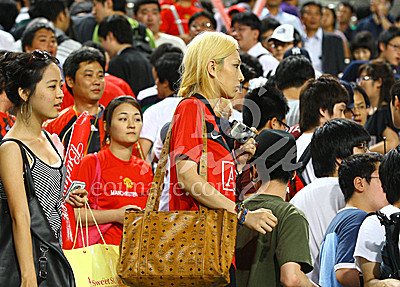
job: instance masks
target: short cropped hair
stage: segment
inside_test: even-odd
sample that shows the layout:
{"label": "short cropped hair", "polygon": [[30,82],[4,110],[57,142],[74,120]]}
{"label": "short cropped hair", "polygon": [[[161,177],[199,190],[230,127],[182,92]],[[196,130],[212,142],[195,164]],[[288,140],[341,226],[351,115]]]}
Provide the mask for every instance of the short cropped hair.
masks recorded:
{"label": "short cropped hair", "polygon": [[254,77],[257,78],[263,76],[263,68],[262,66],[256,57],[254,57],[245,52],[241,52],[239,53],[242,63],[246,64],[253,69],[255,73]]}
{"label": "short cropped hair", "polygon": [[65,14],[67,6],[67,5],[66,1],[62,0],[37,0],[31,9],[33,9],[36,17],[43,17],[53,22],[55,22],[60,12],[62,12]]}
{"label": "short cropped hair", "polygon": [[262,34],[270,30],[274,30],[281,25],[279,21],[271,17],[265,17],[261,22],[260,30],[260,34]]}
{"label": "short cropped hair", "polygon": [[179,71],[183,58],[183,54],[174,52],[175,53],[166,53],[156,62],[155,67],[157,74],[158,79],[160,83],[164,83],[166,79],[169,83],[169,88],[176,93],[179,91],[179,83],[180,75]]}
{"label": "short cropped hair", "polygon": [[395,99],[396,95],[400,100],[400,80],[397,80],[393,86],[390,93],[391,95],[391,101],[394,106],[395,103]]}
{"label": "short cropped hair", "polygon": [[338,164],[337,159],[344,159],[353,154],[353,148],[363,143],[368,143],[371,139],[371,138],[367,130],[361,125],[351,120],[345,119],[333,119],[328,121],[321,127],[319,127],[314,131],[310,145],[311,156],[315,174],[317,178],[333,176],[335,172]]}
{"label": "short cropped hair", "polygon": [[[119,11],[124,13],[125,15],[126,13],[126,0],[112,0],[113,4],[113,11]],[[102,3],[103,5],[103,7],[106,0],[97,0],[97,1]]]}
{"label": "short cropped hair", "polygon": [[354,8],[350,3],[346,2],[341,2],[338,4],[338,8],[341,4],[342,5],[346,7],[350,8],[352,15],[354,12]]}
{"label": "short cropped hair", "polygon": [[32,25],[27,26],[27,27],[24,32],[21,39],[22,50],[25,51],[25,47],[28,46],[32,47],[32,43],[34,38],[37,31],[41,29],[45,29],[51,31],[55,34],[54,26],[48,22],[47,23],[43,22],[39,22]]}
{"label": "short cropped hair", "polygon": [[188,25],[190,27],[192,22],[196,20],[198,18],[202,16],[208,18],[210,21],[213,29],[215,30],[217,26],[217,25],[216,21],[214,17],[209,11],[205,10],[197,12],[191,16],[189,20]]}
{"label": "short cropped hair", "polygon": [[150,63],[154,66],[159,58],[163,56],[166,53],[174,52],[177,53],[183,53],[181,49],[169,43],[166,43],[159,46],[155,49],[151,55],[150,59]]}
{"label": "short cropped hair", "polygon": [[4,29],[4,31],[8,32],[14,27],[15,21],[19,13],[16,3],[16,1],[10,0],[0,0],[0,25],[2,25]]}
{"label": "short cropped hair", "polygon": [[379,175],[382,185],[383,190],[386,194],[386,198],[390,204],[393,204],[400,200],[400,188],[399,190],[400,182],[400,145],[387,153],[381,163],[379,170]]}
{"label": "short cropped hair", "polygon": [[378,38],[378,47],[380,50],[379,45],[380,43],[384,43],[385,47],[387,47],[387,46],[392,39],[396,37],[400,37],[400,28],[394,27],[396,26],[392,26],[382,32],[381,32]]}
{"label": "short cropped hair", "polygon": [[[105,58],[102,53],[98,50],[94,48],[90,47],[83,47],[73,52],[65,59],[63,66],[64,77],[69,76],[75,81],[75,76],[77,71],[80,67],[80,63],[85,62],[93,63],[97,61],[105,71]],[[73,95],[73,90],[67,85],[66,85],[69,92]]]}
{"label": "short cropped hair", "polygon": [[300,115],[299,120],[300,130],[303,132],[308,131],[320,125],[320,109],[326,109],[330,115],[332,115],[335,104],[343,102],[347,105],[349,101],[349,95],[345,88],[336,77],[325,74],[316,79],[312,79],[308,80],[307,85],[301,90],[300,97]]}
{"label": "short cropped hair", "polygon": [[261,25],[261,21],[254,13],[248,12],[241,12],[243,13],[238,13],[232,17],[231,26],[233,27],[235,23],[238,23],[245,26],[249,26],[252,30],[257,30],[260,32]]}
{"label": "short cropped hair", "polygon": [[[281,92],[275,89],[274,87],[267,84],[267,85],[261,88],[257,88],[248,93],[245,97],[243,104],[242,114],[243,116],[243,123],[250,127],[256,127],[258,131],[265,127],[266,123],[275,116],[279,120],[285,119],[286,115],[289,110],[288,104],[286,99]],[[263,94],[260,94],[260,89],[266,90]]]}
{"label": "short cropped hair", "polygon": [[300,88],[307,80],[315,78],[315,71],[311,63],[308,59],[303,56],[289,56],[281,61],[278,66],[275,73],[275,79],[277,87],[282,90],[293,87]]}
{"label": "short cropped hair", "polygon": [[110,32],[114,35],[119,44],[132,44],[133,30],[130,24],[124,15],[114,14],[103,19],[99,25],[98,33],[99,37],[106,39],[107,34]]}
{"label": "short cropped hair", "polygon": [[304,3],[300,11],[301,17],[303,16],[304,12],[306,7],[312,5],[318,6],[320,10],[321,15],[322,13],[322,5],[319,3],[315,1],[309,1],[305,3]]}
{"label": "short cropped hair", "polygon": [[345,199],[345,202],[348,202],[353,195],[355,190],[354,183],[354,179],[357,177],[365,178],[368,184],[370,183],[371,179],[370,177],[372,173],[376,171],[378,168],[379,163],[383,160],[383,155],[376,153],[362,153],[358,154],[352,155],[342,161],[339,168],[338,172],[339,178],[339,184]]}
{"label": "short cropped hair", "polygon": [[137,16],[137,14],[139,10],[141,5],[152,4],[156,4],[158,8],[159,11],[161,11],[161,8],[159,3],[158,0],[140,0],[135,3],[134,8],[133,10],[135,15]]}

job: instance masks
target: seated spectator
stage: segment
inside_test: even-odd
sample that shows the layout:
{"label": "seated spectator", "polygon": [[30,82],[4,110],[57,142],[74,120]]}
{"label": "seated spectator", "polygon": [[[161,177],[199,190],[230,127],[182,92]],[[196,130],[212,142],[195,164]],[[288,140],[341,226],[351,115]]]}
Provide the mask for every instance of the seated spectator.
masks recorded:
{"label": "seated spectator", "polygon": [[266,17],[261,21],[260,32],[260,36],[259,40],[265,49],[266,48],[272,54],[272,50],[271,43],[268,42],[268,38],[272,35],[275,29],[280,26],[280,22],[275,19],[270,17]]}
{"label": "seated spectator", "polygon": [[[381,279],[380,265],[382,262],[381,249],[385,239],[385,229],[378,220],[377,216],[373,215],[366,218],[361,225],[358,236],[354,254],[356,266],[358,271],[362,272],[364,286],[399,286],[400,282],[395,279]],[[399,189],[400,183],[399,179],[400,163],[400,145],[385,154],[380,166],[379,171],[379,177],[382,184],[383,191],[385,192],[387,200],[390,204],[382,208],[380,211],[389,217],[392,213],[400,212],[400,194]]]}
{"label": "seated spectator", "polygon": [[[298,155],[298,161],[304,153],[309,153],[309,147],[314,130],[329,120],[336,118],[344,118],[344,112],[349,99],[349,95],[344,87],[336,78],[329,75],[324,75],[315,80],[310,79],[300,93],[300,111],[299,124],[302,135],[297,139]],[[308,156],[308,163],[304,162],[302,163],[307,165],[302,174],[297,175],[302,179],[303,183],[308,184],[317,179],[314,173],[313,162],[312,158]]]}
{"label": "seated spectator", "polygon": [[350,100],[348,105],[346,111],[345,115],[347,119],[351,119],[360,124],[364,126],[367,120],[370,108],[370,102],[369,98],[364,89],[355,83],[349,83],[353,89],[353,99],[350,95]]}
{"label": "seated spectator", "polygon": [[80,48],[82,44],[66,35],[70,26],[70,19],[67,4],[64,0],[37,0],[31,9],[31,13],[34,13],[36,17],[43,17],[47,19],[53,23],[55,28],[55,35],[57,39],[57,45],[58,45],[56,57],[60,62],[61,66],[70,53]]}
{"label": "seated spectator", "polygon": [[164,124],[171,121],[173,115],[176,107],[182,98],[177,96],[177,92],[179,91],[180,79],[180,75],[179,71],[182,61],[183,56],[182,53],[166,53],[159,59],[158,59],[155,65],[155,73],[158,96],[161,100],[161,101],[153,105],[146,110],[143,117],[144,121],[140,136],[140,141],[145,157],[148,154],[157,136],[157,134]]}
{"label": "seated spectator", "polygon": [[342,31],[336,29],[336,18],[335,5],[333,4],[329,4],[329,5],[322,8],[321,28],[322,27],[324,31],[324,32],[331,33],[332,33],[338,36],[342,39],[343,43],[343,47],[345,52],[345,57],[346,59],[350,59],[350,53],[347,39],[343,32],[340,32]]}
{"label": "seated spectator", "polygon": [[319,282],[319,267],[320,247],[328,226],[339,210],[345,207],[345,202],[343,194],[339,187],[338,174],[338,169],[341,161],[353,154],[369,152],[367,144],[370,139],[368,132],[359,124],[347,119],[332,119],[316,129],[312,138],[310,150],[314,169],[317,179],[302,189],[289,201],[304,212],[309,223],[310,233],[310,238],[309,243],[314,270],[308,274],[309,278],[314,282]]}
{"label": "seated spectator", "polygon": [[268,38],[268,42],[272,42],[271,46],[273,55],[280,63],[282,60],[285,52],[289,50],[294,47],[302,46],[301,41],[301,37],[298,31],[295,30],[292,26],[288,24],[284,24],[275,29],[274,32],[270,38]]}
{"label": "seated spectator", "polygon": [[56,56],[57,52],[57,40],[55,34],[54,26],[46,20],[47,23],[45,23],[39,18],[34,19],[41,22],[37,23],[32,21],[26,28],[22,36],[21,41],[22,47],[22,51],[27,52],[31,52],[37,49],[48,52],[54,56]]}
{"label": "seated spectator", "polygon": [[371,0],[370,4],[369,9],[371,13],[370,15],[362,19],[358,17],[359,20],[357,24],[355,29],[354,34],[356,34],[361,31],[367,31],[371,32],[375,39],[378,39],[378,36],[384,31],[388,29],[392,26],[394,22],[394,18],[389,14],[390,9],[392,6],[392,0],[385,0],[381,1],[375,0]]}
{"label": "seated spectator", "polygon": [[[359,68],[359,78],[358,83],[366,92],[371,102],[372,116],[368,118],[365,126],[372,138],[370,150],[383,154],[393,148],[399,144],[399,130],[394,127],[391,119],[390,104],[390,90],[395,82],[394,76],[388,64],[378,59],[363,65]],[[386,137],[386,141],[382,141],[384,137]]]}
{"label": "seated spectator", "polygon": [[367,61],[371,60],[375,58],[377,53],[376,50],[376,41],[370,32],[366,31],[361,31],[355,35],[351,43],[350,48],[351,56],[351,60],[363,61]]}
{"label": "seated spectator", "polygon": [[[105,136],[102,143],[109,146],[96,154],[86,155],[83,159],[76,179],[85,183],[88,191],[88,201],[92,208],[93,214],[98,224],[109,224],[103,232],[104,241],[108,244],[119,245],[122,235],[125,210],[132,207],[137,210],[144,209],[147,201],[148,190],[151,186],[153,175],[148,163],[132,155],[134,145],[138,140],[142,124],[142,114],[139,104],[131,96],[120,96],[111,101],[104,112]],[[92,216],[88,213],[88,226],[95,225]],[[85,218],[85,209],[80,209],[81,217]]]}
{"label": "seated spectator", "polygon": [[205,10],[203,11],[197,12],[190,17],[188,25],[189,25],[189,41],[193,40],[193,38],[199,34],[204,31],[215,31],[216,27],[216,21],[211,13]]}
{"label": "seated spectator", "polygon": [[175,3],[170,5],[164,9],[161,10],[161,19],[162,23],[160,27],[160,31],[170,35],[179,36],[184,40],[186,44],[189,43],[189,28],[188,21],[192,15],[203,10],[203,9],[195,6],[194,1],[190,0],[180,0]]}
{"label": "seated spectator", "polygon": [[[296,143],[294,137],[287,132],[271,130],[263,130],[257,138],[259,143],[256,152],[250,161],[253,184],[258,192],[243,202],[248,210],[256,210],[260,208],[271,210],[277,218],[279,223],[271,233],[261,234],[246,227],[241,227],[237,234],[236,255],[236,286],[295,286],[319,286],[304,275],[313,269],[308,245],[309,237],[307,220],[303,212],[291,204],[284,201],[286,194],[286,189],[290,178],[294,176],[296,165]],[[271,150],[278,143],[280,148]]]}
{"label": "seated spectator", "polygon": [[263,67],[264,75],[268,74],[268,72],[274,69],[280,62],[272,56],[262,45],[259,41],[260,31],[261,22],[255,14],[249,12],[245,12],[236,14],[232,19],[232,36],[238,41],[239,47],[242,52],[246,52],[252,56],[257,58]]}
{"label": "seated spectator", "polygon": [[367,153],[365,154],[355,154],[343,160],[340,165],[338,173],[339,177],[339,184],[345,199],[346,205],[344,209],[339,210],[338,214],[334,217],[327,230],[321,245],[319,283],[322,286],[360,286],[359,273],[356,268],[353,255],[359,229],[367,213],[377,211],[388,204],[379,179],[379,166],[384,156],[377,153]]}
{"label": "seated spectator", "polygon": [[378,42],[379,53],[380,53],[378,58],[386,62],[392,67],[393,73],[399,75],[400,51],[400,28],[394,27],[390,27],[388,30],[384,31],[379,35]]}
{"label": "seated spectator", "polygon": [[186,45],[184,41],[180,38],[175,36],[160,32],[161,16],[161,8],[159,2],[156,0],[140,0],[135,3],[134,8],[134,12],[136,20],[146,25],[146,27],[152,31],[154,36],[156,48],[165,43],[170,43],[179,48],[184,52],[186,49]]}
{"label": "seated spectator", "polygon": [[50,134],[56,133],[63,143],[65,150],[67,150],[73,125],[82,112],[87,111],[91,115],[90,119],[92,126],[91,134],[88,140],[88,146],[87,153],[91,153],[98,152],[101,147],[100,138],[104,138],[104,127],[103,122],[104,106],[100,105],[99,101],[104,91],[104,76],[105,60],[103,55],[97,49],[86,47],[80,49],[71,53],[64,63],[63,67],[68,91],[74,96],[74,105],[67,108],[55,119],[45,122],[43,126]]}
{"label": "seated spectator", "polygon": [[299,109],[300,102],[300,94],[301,90],[306,84],[309,79],[314,79],[315,77],[314,69],[310,61],[304,57],[297,57],[291,56],[282,60],[278,66],[276,70],[275,75],[276,86],[281,90],[288,102],[289,107],[289,111],[286,117],[287,125],[292,126],[299,124],[300,108]]}
{"label": "seated spectator", "polygon": [[303,4],[301,11],[301,16],[306,32],[306,36],[304,36],[304,47],[310,54],[313,66],[316,70],[336,76],[343,71],[345,64],[344,60],[345,58],[342,38],[331,33],[324,32],[321,26],[322,11],[322,7],[319,3],[312,1]]}
{"label": "seated spectator", "polygon": [[100,23],[98,31],[99,38],[102,46],[108,53],[111,58],[107,72],[126,81],[130,86],[135,95],[140,91],[153,85],[154,85],[154,81],[149,60],[141,53],[135,50],[132,45],[132,40],[133,32],[130,24],[124,16],[116,14],[106,18]]}

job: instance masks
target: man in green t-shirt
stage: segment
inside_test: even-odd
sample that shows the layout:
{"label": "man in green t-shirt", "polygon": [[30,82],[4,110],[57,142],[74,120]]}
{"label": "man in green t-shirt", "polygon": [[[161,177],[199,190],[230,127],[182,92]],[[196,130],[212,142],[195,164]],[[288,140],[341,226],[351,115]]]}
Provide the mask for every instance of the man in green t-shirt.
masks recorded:
{"label": "man in green t-shirt", "polygon": [[313,269],[309,247],[309,233],[308,223],[304,213],[293,205],[284,201],[289,180],[294,176],[295,170],[298,166],[296,162],[297,149],[294,137],[285,131],[277,130],[263,130],[257,137],[258,146],[255,154],[252,158],[249,166],[255,188],[257,193],[244,201],[245,207],[252,211],[261,208],[270,209],[278,220],[278,224],[271,233],[261,234],[243,226],[238,232],[236,250],[236,286],[252,286],[256,287],[267,286],[318,286],[305,275]]}

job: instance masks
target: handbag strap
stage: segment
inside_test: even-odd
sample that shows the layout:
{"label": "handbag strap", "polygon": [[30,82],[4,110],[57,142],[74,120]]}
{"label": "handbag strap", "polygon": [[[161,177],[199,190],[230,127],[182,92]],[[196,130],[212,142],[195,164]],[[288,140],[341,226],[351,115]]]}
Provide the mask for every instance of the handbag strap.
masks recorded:
{"label": "handbag strap", "polygon": [[[96,209],[98,208],[98,198],[99,194],[98,192],[98,188],[96,188],[96,192],[93,188],[95,185],[95,184],[100,182],[101,176],[101,167],[99,159],[97,154],[94,154],[95,160],[96,158],[95,176],[92,183],[90,188],[91,192],[94,196],[93,203],[93,208]],[[93,193],[94,191],[94,195]]]}
{"label": "handbag strap", "polygon": [[[168,159],[170,151],[171,137],[173,124],[176,116],[174,111],[174,115],[169,127],[168,131],[161,154],[156,170],[150,190],[147,202],[145,209],[145,213],[149,213],[151,211],[157,211],[158,209],[160,199],[166,170],[166,166]],[[202,117],[202,136],[203,146],[202,153],[200,158],[199,167],[199,175],[203,177],[207,182],[207,132],[205,120],[204,111],[200,106]],[[206,210],[208,208],[199,203],[199,211]],[[185,100],[184,98],[180,103]]]}

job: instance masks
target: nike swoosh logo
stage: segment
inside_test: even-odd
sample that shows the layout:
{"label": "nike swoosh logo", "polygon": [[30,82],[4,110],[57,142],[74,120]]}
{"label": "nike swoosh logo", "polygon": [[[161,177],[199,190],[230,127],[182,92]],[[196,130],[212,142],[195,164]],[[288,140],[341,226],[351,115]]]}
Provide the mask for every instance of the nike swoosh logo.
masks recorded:
{"label": "nike swoosh logo", "polygon": [[222,136],[220,134],[216,135],[213,134],[213,132],[210,133],[212,139],[215,140],[220,137]]}

